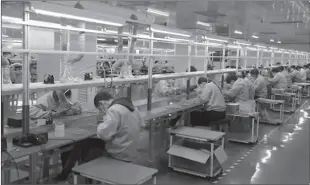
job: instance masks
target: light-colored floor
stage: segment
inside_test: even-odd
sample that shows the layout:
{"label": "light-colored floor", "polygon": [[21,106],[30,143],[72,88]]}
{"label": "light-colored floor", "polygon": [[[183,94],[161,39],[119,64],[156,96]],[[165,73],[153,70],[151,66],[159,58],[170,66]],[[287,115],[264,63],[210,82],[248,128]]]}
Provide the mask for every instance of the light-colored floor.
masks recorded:
{"label": "light-colored floor", "polygon": [[[308,102],[303,101],[304,103],[302,107],[293,114],[285,114],[285,123],[280,126],[276,125],[260,124],[260,142],[256,145],[248,145],[232,143],[226,143],[225,150],[227,152],[228,158],[224,165],[224,171],[222,175],[213,179],[206,179],[172,171],[171,169],[167,169],[167,156],[165,155],[160,157],[158,164],[153,167],[159,168],[159,174],[157,177],[157,184],[169,184],[173,183],[180,184],[309,184],[309,127],[310,119],[306,118],[306,114],[300,111],[310,106]],[[310,111],[307,112],[310,116]]]}

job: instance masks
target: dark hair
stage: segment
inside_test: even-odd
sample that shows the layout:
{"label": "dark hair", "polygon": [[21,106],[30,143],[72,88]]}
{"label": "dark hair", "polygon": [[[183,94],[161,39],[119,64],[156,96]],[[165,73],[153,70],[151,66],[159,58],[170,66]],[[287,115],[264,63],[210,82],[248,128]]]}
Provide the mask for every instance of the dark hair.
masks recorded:
{"label": "dark hair", "polygon": [[297,70],[301,69],[301,66],[297,66],[296,68]]}
{"label": "dark hair", "polygon": [[275,73],[280,72],[280,71],[279,67],[275,67],[277,68],[272,68],[271,72]]}
{"label": "dark hair", "polygon": [[296,66],[294,65],[291,66],[292,69],[296,69]]}
{"label": "dark hair", "polygon": [[7,55],[12,54],[11,52],[3,52],[3,56]]}
{"label": "dark hair", "polygon": [[113,99],[113,97],[110,93],[106,92],[100,92],[96,94],[94,98],[94,103],[95,107],[99,107],[99,102],[103,100],[105,101]]}
{"label": "dark hair", "polygon": [[203,82],[208,83],[208,79],[205,77],[201,77],[198,79],[198,83],[199,85],[203,83]]}
{"label": "dark hair", "polygon": [[228,84],[232,82],[230,81],[236,81],[237,79],[237,78],[236,74],[230,73],[229,73],[226,79],[226,83],[228,83]]}
{"label": "dark hair", "polygon": [[67,98],[71,98],[72,94],[72,92],[69,88],[65,93],[65,95]]}
{"label": "dark hair", "polygon": [[230,68],[230,66],[226,66],[226,68]]}
{"label": "dark hair", "polygon": [[284,71],[284,67],[282,66],[279,67],[280,72],[283,71]]}
{"label": "dark hair", "polygon": [[259,74],[259,70],[255,68],[256,69],[251,70],[250,74],[253,75],[254,75],[258,76]]}
{"label": "dark hair", "polygon": [[[194,66],[190,66],[190,72],[196,72],[197,70]],[[188,72],[188,69],[185,71]]]}
{"label": "dark hair", "polygon": [[159,62],[157,61],[153,62],[156,64]]}

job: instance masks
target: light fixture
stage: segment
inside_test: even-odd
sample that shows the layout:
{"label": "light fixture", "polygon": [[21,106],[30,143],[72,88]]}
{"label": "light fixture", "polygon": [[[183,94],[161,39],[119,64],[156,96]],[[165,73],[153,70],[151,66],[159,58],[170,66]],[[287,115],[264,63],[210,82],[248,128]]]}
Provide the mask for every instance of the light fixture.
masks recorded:
{"label": "light fixture", "polygon": [[281,44],[281,41],[277,41],[278,44]]}
{"label": "light fixture", "polygon": [[218,46],[222,46],[222,44],[216,43],[208,43],[209,46],[214,46],[214,47]]}
{"label": "light fixture", "polygon": [[227,40],[217,39],[205,37],[205,39],[213,41],[223,42],[227,42]]}
{"label": "light fixture", "polygon": [[239,42],[234,42],[237,44],[241,45],[250,46],[251,44]]}
{"label": "light fixture", "polygon": [[234,33],[237,34],[242,35],[243,33],[241,31],[235,30]]}
{"label": "light fixture", "polygon": [[208,27],[212,26],[211,25],[210,23],[200,22],[202,21],[197,21],[196,24]]}
{"label": "light fixture", "polygon": [[100,41],[106,41],[106,39],[102,38],[100,38],[96,40]]}
{"label": "light fixture", "polygon": [[259,37],[255,35],[252,35],[252,38],[258,39]]}
{"label": "light fixture", "polygon": [[151,31],[159,33],[169,34],[174,35],[186,37],[190,37],[190,35],[186,34],[185,34],[174,32],[167,31],[155,29],[156,28],[151,28]]}
{"label": "light fixture", "polygon": [[254,45],[257,47],[262,48],[267,48],[265,46],[259,45]]}
{"label": "light fixture", "polygon": [[170,15],[168,14],[170,13],[166,12],[160,10],[149,8],[147,8],[147,12],[159,15],[168,17]]}
{"label": "light fixture", "polygon": [[270,42],[274,42],[274,39],[270,39]]}
{"label": "light fixture", "polygon": [[119,23],[113,22],[100,20],[89,18],[77,16],[66,14],[54,12],[39,9],[35,9],[34,12],[38,14],[49,16],[63,18],[71,19],[75,20],[79,20],[82,21],[95,23],[100,24],[115,26],[122,26],[124,25]]}
{"label": "light fixture", "polygon": [[6,38],[10,37],[8,35],[4,35],[3,33],[2,37]]}

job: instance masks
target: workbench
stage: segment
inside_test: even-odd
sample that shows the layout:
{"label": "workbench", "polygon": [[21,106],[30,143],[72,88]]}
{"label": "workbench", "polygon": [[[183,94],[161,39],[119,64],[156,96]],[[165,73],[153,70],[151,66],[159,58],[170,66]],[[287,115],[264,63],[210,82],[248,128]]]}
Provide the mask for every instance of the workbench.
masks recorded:
{"label": "workbench", "polygon": [[[29,157],[29,179],[32,184],[36,184],[37,179],[35,171],[36,171],[36,162],[38,153],[47,151],[67,145],[72,144],[76,142],[96,135],[97,125],[96,115],[93,115],[82,118],[78,115],[76,120],[71,117],[68,119],[63,119],[62,121],[66,126],[65,133],[65,137],[55,137],[53,130],[53,125],[48,125],[40,127],[40,131],[49,132],[49,139],[48,143],[40,146],[35,146],[27,148],[23,148],[14,146],[15,150],[9,151],[10,155],[15,159],[21,158],[27,156]],[[178,112],[182,114],[187,111],[190,111],[195,108],[201,109],[202,103],[200,102],[192,103],[188,101],[184,101],[177,103],[171,105],[171,108],[168,107],[164,108],[161,107],[155,108],[149,111],[145,111],[139,112],[144,120],[145,121],[150,121],[159,118],[169,119],[169,114],[172,114]],[[153,125],[151,125],[150,130],[150,146],[152,143],[152,129],[151,129]],[[152,146],[149,152],[152,153]],[[2,162],[6,159],[2,158]],[[47,168],[47,164],[43,167]],[[7,183],[10,180],[6,180]],[[42,169],[44,171],[47,169]]]}
{"label": "workbench", "polygon": [[310,97],[310,83],[294,83],[294,85],[297,85],[307,89],[307,95],[302,97]]}

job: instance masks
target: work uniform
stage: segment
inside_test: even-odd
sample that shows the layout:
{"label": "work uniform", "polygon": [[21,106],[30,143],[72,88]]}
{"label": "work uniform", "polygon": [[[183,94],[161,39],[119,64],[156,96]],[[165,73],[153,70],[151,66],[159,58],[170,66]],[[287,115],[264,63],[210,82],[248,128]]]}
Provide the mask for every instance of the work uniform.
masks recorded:
{"label": "work uniform", "polygon": [[305,69],[301,68],[300,72],[302,79],[301,77],[302,82],[306,82],[307,78],[307,73]]}
{"label": "work uniform", "polygon": [[113,158],[127,162],[134,161],[137,156],[138,156],[137,149],[140,138],[140,131],[141,127],[144,127],[144,122],[140,114],[133,104],[131,100],[127,98],[121,98],[113,101],[110,106],[105,116],[99,124],[97,128],[97,134],[98,138],[90,138],[83,140],[76,144],[68,157],[65,165],[61,175],[62,179],[66,179],[70,173],[75,164],[78,160],[82,160],[82,162],[87,162],[95,159],[105,154]]}
{"label": "work uniform", "polygon": [[249,88],[247,82],[245,82],[245,80],[241,78],[238,78],[237,81],[235,81],[231,88],[227,91],[225,93],[229,99],[230,99],[234,102],[241,102],[249,100],[250,95],[249,94]]}
{"label": "work uniform", "polygon": [[52,112],[61,112],[65,110],[65,115],[63,116],[69,116],[81,114],[82,110],[81,106],[78,102],[72,105],[68,103],[70,102],[62,102],[60,99],[57,103],[55,100],[58,96],[56,92],[57,91],[53,91],[44,95],[37,100],[37,104],[36,105],[32,105],[30,108],[29,115],[30,113],[30,119],[43,119],[50,118]]}
{"label": "work uniform", "polygon": [[247,77],[245,77],[244,80],[247,84],[249,91],[249,98],[250,100],[254,100],[255,94],[255,87],[252,81]]}
{"label": "work uniform", "polygon": [[310,82],[310,70],[309,67],[306,71],[307,75],[307,80],[309,80]]}
{"label": "work uniform", "polygon": [[268,80],[275,89],[282,89],[286,90],[287,88],[287,84],[286,77],[280,72],[278,72],[273,78],[269,78]]}
{"label": "work uniform", "polygon": [[173,80],[160,80],[155,86],[154,90],[154,94],[155,96],[160,97],[166,96],[171,93],[173,92]]}
{"label": "work uniform", "polygon": [[302,81],[303,76],[302,75],[300,72],[300,71],[293,69],[292,73],[291,74],[292,78],[292,82],[295,83],[301,83]]}
{"label": "work uniform", "polygon": [[258,76],[258,78],[254,81],[255,93],[255,97],[258,98],[266,98],[267,96],[267,87],[266,78],[262,76]]}
{"label": "work uniform", "polygon": [[292,75],[287,71],[285,69],[282,73],[285,77],[287,82],[287,86],[289,89],[292,85]]}
{"label": "work uniform", "polygon": [[[174,83],[174,87],[177,89],[186,90],[187,88],[187,78],[180,78],[176,79]],[[197,79],[196,77],[192,77],[190,80],[190,87],[192,88],[196,88],[197,86]]]}

